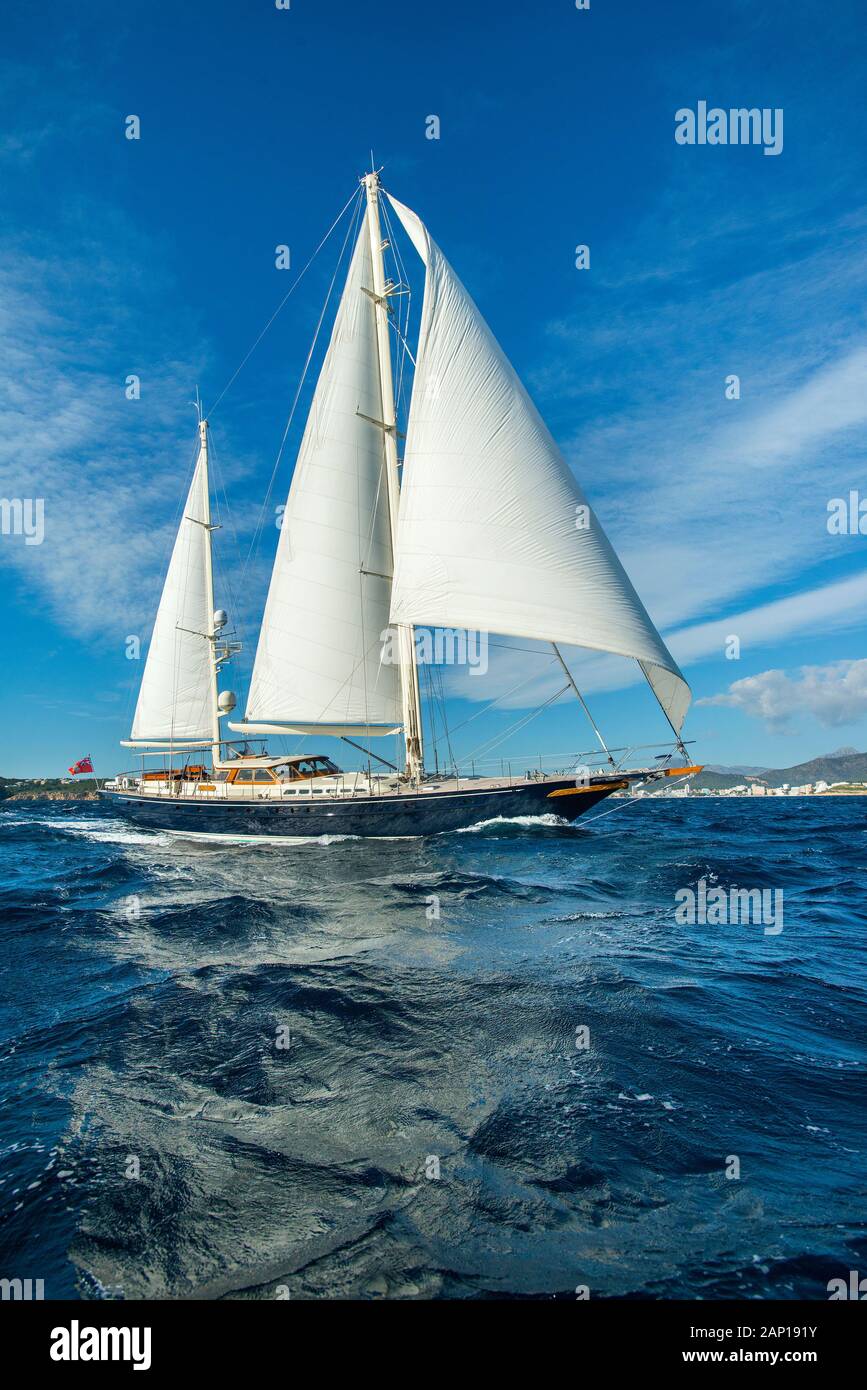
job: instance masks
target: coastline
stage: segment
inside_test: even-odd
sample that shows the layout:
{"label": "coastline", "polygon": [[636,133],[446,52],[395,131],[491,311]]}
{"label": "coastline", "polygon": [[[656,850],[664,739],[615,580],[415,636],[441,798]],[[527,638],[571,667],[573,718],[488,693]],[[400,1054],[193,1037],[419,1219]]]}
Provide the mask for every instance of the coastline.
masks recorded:
{"label": "coastline", "polygon": [[60,791],[56,790],[40,791],[25,790],[12,792],[4,795],[0,793],[0,805],[8,801],[40,801],[44,800],[57,801],[84,801],[97,800],[99,796],[98,791]]}

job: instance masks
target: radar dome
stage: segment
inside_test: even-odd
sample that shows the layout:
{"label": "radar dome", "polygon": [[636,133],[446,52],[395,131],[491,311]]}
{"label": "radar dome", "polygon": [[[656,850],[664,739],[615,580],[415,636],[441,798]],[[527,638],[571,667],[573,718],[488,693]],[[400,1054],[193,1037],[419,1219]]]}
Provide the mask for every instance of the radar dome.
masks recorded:
{"label": "radar dome", "polygon": [[231,691],[224,691],[219,694],[218,699],[218,708],[221,714],[229,714],[235,709],[237,702],[235,693]]}
{"label": "radar dome", "polygon": [[228,615],[226,611],[222,609],[219,609],[214,612],[213,619],[214,629],[220,629],[225,626],[228,621]]}

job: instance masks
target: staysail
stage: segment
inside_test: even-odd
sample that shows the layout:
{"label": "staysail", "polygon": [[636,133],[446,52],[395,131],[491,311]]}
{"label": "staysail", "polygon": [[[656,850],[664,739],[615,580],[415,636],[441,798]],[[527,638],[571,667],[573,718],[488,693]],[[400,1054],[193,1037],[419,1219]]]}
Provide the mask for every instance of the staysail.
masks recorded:
{"label": "staysail", "polygon": [[383,661],[383,635],[388,627],[393,565],[386,480],[370,241],[366,225],[361,228],[302,441],[285,510],[253,670],[245,721],[229,727],[251,733],[386,734],[401,725],[399,667]]}
{"label": "staysail", "polygon": [[610,652],[637,659],[673,727],[678,734],[691,699],[689,687],[647,613],[600,524],[527,393],[466,290],[416,214],[390,196],[391,203],[426,267],[424,301],[405,452],[391,616],[391,622],[496,632]]}
{"label": "staysail", "polygon": [[206,446],[202,443],[168,568],[146,660],[129,742],[142,746],[212,740],[212,682],[210,633],[212,617],[209,589],[210,546]]}

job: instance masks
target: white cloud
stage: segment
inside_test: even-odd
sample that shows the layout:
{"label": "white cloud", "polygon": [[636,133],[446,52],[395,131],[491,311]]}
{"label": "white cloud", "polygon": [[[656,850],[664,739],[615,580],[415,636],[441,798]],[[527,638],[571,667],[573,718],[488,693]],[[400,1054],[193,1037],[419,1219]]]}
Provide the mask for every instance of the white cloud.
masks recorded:
{"label": "white cloud", "polygon": [[867,713],[867,659],[837,661],[825,666],[804,666],[794,679],[782,670],[771,670],[733,682],[727,692],[700,700],[698,704],[726,706],[741,710],[749,716],[762,719],[772,730],[787,728],[794,716],[804,713],[811,715],[827,728],[853,723]]}

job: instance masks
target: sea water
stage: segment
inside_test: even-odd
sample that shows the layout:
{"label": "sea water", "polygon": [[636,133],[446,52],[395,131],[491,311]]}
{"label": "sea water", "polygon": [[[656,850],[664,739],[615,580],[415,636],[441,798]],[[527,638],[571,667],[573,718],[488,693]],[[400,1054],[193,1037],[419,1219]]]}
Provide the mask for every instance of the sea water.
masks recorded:
{"label": "sea water", "polygon": [[[571,827],[549,816],[427,839],[236,846],[189,842],[131,827],[97,803],[6,802],[0,810],[0,1277],[44,1280],[44,1297],[561,1297],[592,1296],[828,1298],[828,1282],[867,1268],[867,911],[867,799],[818,797],[610,802]],[[677,920],[678,893],[700,883],[782,892],[783,930],[769,934],[755,921]]]}

